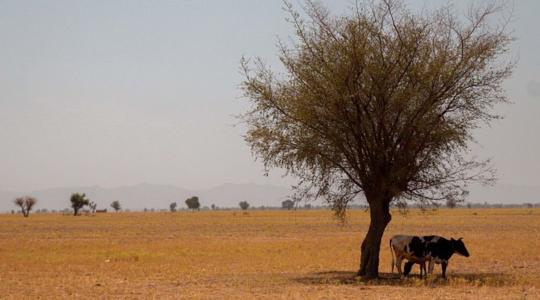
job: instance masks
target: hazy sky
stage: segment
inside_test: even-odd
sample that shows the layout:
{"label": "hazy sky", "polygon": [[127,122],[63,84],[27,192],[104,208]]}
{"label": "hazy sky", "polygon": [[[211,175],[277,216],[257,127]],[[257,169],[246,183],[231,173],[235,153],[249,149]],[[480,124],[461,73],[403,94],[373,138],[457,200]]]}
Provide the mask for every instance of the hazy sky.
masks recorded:
{"label": "hazy sky", "polygon": [[[246,108],[238,86],[241,79],[238,69],[240,56],[260,56],[276,66],[276,37],[291,37],[291,27],[284,19],[281,1],[201,1],[6,1],[0,1],[0,190],[28,191],[50,187],[92,185],[110,186],[129,185],[143,182],[169,184],[190,188],[205,188],[226,182],[241,183],[250,182],[286,185],[293,181],[281,177],[278,171],[264,178],[261,164],[255,162],[241,136],[243,130],[233,116]],[[540,185],[540,22],[540,0],[516,1],[514,29],[517,39],[512,48],[519,61],[515,73],[505,86],[514,104],[497,108],[507,118],[476,133],[482,147],[475,147],[475,155],[493,158],[502,182],[527,185]],[[348,1],[328,1],[332,11],[339,13],[352,3]],[[422,7],[423,1],[409,1],[414,8]]]}

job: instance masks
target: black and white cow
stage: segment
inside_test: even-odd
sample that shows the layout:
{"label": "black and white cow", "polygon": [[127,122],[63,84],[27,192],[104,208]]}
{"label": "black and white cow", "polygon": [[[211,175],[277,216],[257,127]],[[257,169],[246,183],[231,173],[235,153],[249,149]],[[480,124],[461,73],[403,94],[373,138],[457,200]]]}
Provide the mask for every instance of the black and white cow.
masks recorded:
{"label": "black and white cow", "polygon": [[[391,248],[396,254],[396,265],[400,274],[402,274],[401,269],[401,262],[404,257],[409,260],[405,265],[405,271],[403,275],[407,276],[415,262],[420,264],[421,274],[423,270],[426,275],[426,270],[425,263],[429,261],[429,268],[427,274],[433,274],[434,263],[441,264],[442,268],[442,276],[446,279],[446,270],[449,260],[455,252],[469,258],[469,253],[464,244],[461,238],[457,240],[452,238],[449,240],[439,236],[426,236],[420,237],[399,235],[393,237],[390,241]],[[393,261],[392,266],[392,273],[394,264],[394,257],[392,257]]]}
{"label": "black and white cow", "polygon": [[420,273],[422,276],[422,273],[427,274],[425,265],[426,259],[424,242],[421,237],[406,235],[394,235],[390,240],[390,247],[392,258],[392,273],[394,270],[394,265],[397,269],[399,274],[403,275],[402,271],[401,266],[403,259],[407,259],[408,261],[412,263],[409,267],[408,272],[412,266],[412,264],[416,263],[420,264]]}

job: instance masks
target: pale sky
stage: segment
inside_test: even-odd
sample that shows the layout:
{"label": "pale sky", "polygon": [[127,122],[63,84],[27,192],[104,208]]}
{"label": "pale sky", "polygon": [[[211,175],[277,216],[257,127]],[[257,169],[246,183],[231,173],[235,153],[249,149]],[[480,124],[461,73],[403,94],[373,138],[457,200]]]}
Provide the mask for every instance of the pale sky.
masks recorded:
{"label": "pale sky", "polygon": [[[292,35],[292,27],[286,22],[281,1],[227,0],[201,1],[19,1],[0,1],[0,189],[24,192],[51,187],[97,185],[108,187],[141,183],[169,184],[192,189],[205,188],[228,182],[288,185],[294,182],[275,171],[264,178],[262,165],[255,161],[241,136],[243,129],[233,116],[246,109],[246,101],[241,99],[239,65],[241,56],[260,56],[278,69],[276,42],[278,36],[286,39]],[[477,133],[481,147],[474,147],[474,155],[492,157],[502,183],[540,186],[540,0],[515,2],[515,20],[511,25],[518,40],[513,44],[512,54],[520,59],[515,73],[505,86],[513,104],[496,108],[507,118]],[[353,1],[326,1],[333,12],[340,13]],[[414,9],[421,7],[425,1],[408,1]]]}

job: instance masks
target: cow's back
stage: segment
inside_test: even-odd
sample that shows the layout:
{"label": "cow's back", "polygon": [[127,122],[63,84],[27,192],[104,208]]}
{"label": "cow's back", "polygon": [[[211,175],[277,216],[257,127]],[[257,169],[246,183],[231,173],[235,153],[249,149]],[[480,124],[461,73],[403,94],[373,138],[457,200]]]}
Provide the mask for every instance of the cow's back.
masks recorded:
{"label": "cow's back", "polygon": [[415,238],[415,236],[407,235],[394,235],[390,240],[390,246],[397,252],[408,252],[409,248],[409,246],[414,238]]}
{"label": "cow's back", "polygon": [[395,246],[402,245],[408,245],[415,236],[407,235],[395,235],[391,237],[390,242],[391,245],[397,245]]}
{"label": "cow's back", "polygon": [[450,241],[442,237],[436,236],[428,240],[426,238],[425,242],[426,248],[426,252],[432,257],[438,261],[448,260],[452,255],[454,251],[453,250],[452,245]]}

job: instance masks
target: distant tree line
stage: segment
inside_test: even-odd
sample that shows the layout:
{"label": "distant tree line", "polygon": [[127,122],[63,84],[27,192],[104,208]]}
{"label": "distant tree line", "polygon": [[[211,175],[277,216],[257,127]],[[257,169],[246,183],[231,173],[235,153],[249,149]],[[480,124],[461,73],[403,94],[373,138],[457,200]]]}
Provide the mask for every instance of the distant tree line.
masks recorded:
{"label": "distant tree line", "polygon": [[[193,211],[206,210],[220,210],[225,211],[238,209],[239,208],[244,211],[249,209],[256,210],[319,210],[323,209],[326,210],[330,208],[328,205],[315,205],[307,202],[300,206],[296,202],[291,199],[287,199],[281,202],[281,206],[253,206],[247,201],[240,201],[237,208],[229,207],[219,207],[212,203],[210,207],[206,206],[202,207],[198,196],[194,196],[185,200],[186,208]],[[82,193],[73,193],[70,198],[71,209],[65,209],[61,210],[42,208],[35,210],[35,213],[55,213],[72,214],[77,217],[83,211],[87,214],[93,215],[97,212],[106,212],[106,209],[97,210],[97,203],[96,203],[87,198],[86,194]],[[448,199],[445,206],[451,209],[460,208],[540,208],[540,202],[535,203],[507,204],[485,202],[481,203],[458,201],[454,199]],[[26,196],[16,198],[13,202],[19,209],[20,213],[27,218],[38,202],[36,197]],[[409,209],[414,208],[423,210],[430,209],[437,209],[440,205],[431,205],[427,206],[416,203],[409,203],[402,201],[398,201],[391,205],[403,213]],[[150,208],[144,208],[142,212],[175,212],[179,210],[177,202],[171,202],[168,209]],[[122,211],[122,207],[120,201],[116,200],[109,205],[116,212]],[[348,208],[367,210],[366,204],[350,204]],[[11,210],[10,213],[15,214],[16,210]],[[129,212],[128,208],[123,211]]]}

